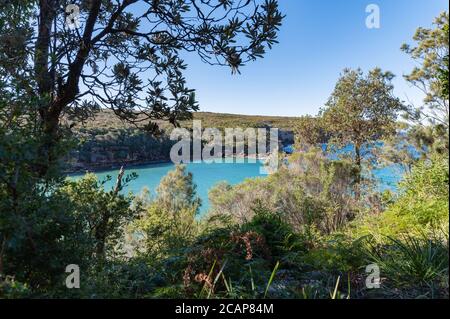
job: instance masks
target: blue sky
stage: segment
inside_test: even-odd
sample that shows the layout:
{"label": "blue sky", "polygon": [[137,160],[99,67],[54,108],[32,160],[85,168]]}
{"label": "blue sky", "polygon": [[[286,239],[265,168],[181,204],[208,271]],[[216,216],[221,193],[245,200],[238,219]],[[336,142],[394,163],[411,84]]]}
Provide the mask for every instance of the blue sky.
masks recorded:
{"label": "blue sky", "polygon": [[[189,67],[185,74],[190,88],[196,89],[201,111],[244,114],[296,116],[308,114],[315,115],[327,100],[341,71],[346,67],[368,69],[378,66],[397,75],[394,81],[396,95],[404,100],[408,99],[417,104],[421,101],[421,94],[404,81],[403,76],[413,68],[414,62],[400,50],[401,43],[410,42],[417,26],[430,27],[433,20],[441,11],[448,10],[448,1],[441,0],[279,0],[280,8],[286,17],[279,34],[279,44],[262,59],[249,64],[241,69],[241,75],[231,75],[229,68],[213,67],[202,63],[196,54],[185,55],[185,59]],[[379,5],[381,12],[381,29],[368,29],[365,25],[367,14],[365,10],[366,6],[372,3]]]}

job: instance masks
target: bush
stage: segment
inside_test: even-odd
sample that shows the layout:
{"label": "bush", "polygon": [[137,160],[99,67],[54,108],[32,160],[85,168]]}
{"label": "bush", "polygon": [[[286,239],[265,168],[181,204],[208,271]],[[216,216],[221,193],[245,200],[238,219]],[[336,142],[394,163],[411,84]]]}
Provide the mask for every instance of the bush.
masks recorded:
{"label": "bush", "polygon": [[[296,238],[290,226],[281,220],[280,216],[261,208],[255,211],[254,217],[247,223],[240,225],[235,225],[207,228],[195,238],[194,242],[183,250],[174,252],[166,261],[171,261],[170,267],[167,262],[163,261],[164,269],[171,269],[171,279],[168,278],[169,285],[156,291],[158,296],[173,297],[173,287],[183,287],[184,297],[204,298],[209,297],[242,298],[250,298],[263,297],[266,293],[273,297],[284,295],[291,295],[290,290],[279,288],[289,282],[272,274],[275,268],[285,268],[289,263],[283,260],[291,249]],[[268,282],[271,277],[272,288],[268,291]]]}
{"label": "bush", "polygon": [[386,211],[381,214],[368,216],[356,222],[351,229],[352,236],[355,238],[367,235],[373,235],[377,241],[382,241],[388,236],[397,237],[401,234],[417,234],[419,237],[423,231],[432,233],[434,229],[448,228],[449,220],[449,204],[448,200],[449,192],[449,181],[448,158],[442,156],[436,155],[430,160],[425,160],[418,163],[400,185],[400,194],[398,199],[388,207]]}
{"label": "bush", "polygon": [[234,186],[221,183],[209,192],[211,206],[210,215],[221,215],[225,214],[231,216],[234,221],[242,224],[252,219],[255,209],[260,203],[270,211],[279,213],[282,219],[292,227],[298,233],[309,232],[313,228],[323,233],[330,233],[341,228],[356,216],[360,208],[358,202],[354,198],[352,191],[355,174],[352,164],[345,161],[332,161],[327,159],[319,152],[313,152],[294,157],[288,168],[282,168],[276,173],[271,175],[264,179],[256,179],[248,180],[241,184]]}
{"label": "bush", "polygon": [[75,230],[81,235],[75,245],[84,248],[83,256],[95,256],[99,258],[107,257],[111,257],[120,251],[119,247],[123,242],[125,227],[137,216],[140,211],[140,207],[132,207],[133,196],[119,194],[124,184],[137,177],[133,175],[123,178],[120,175],[120,184],[116,184],[116,188],[108,191],[104,189],[104,182],[100,182],[94,174],[86,174],[82,179],[75,181],[67,181],[65,185],[57,192],[72,204],[74,218],[73,222]]}
{"label": "bush", "polygon": [[449,261],[448,232],[443,240],[439,236],[432,238],[426,235],[420,237],[406,236],[399,239],[389,237],[386,244],[373,246],[368,251],[368,261],[377,264],[382,272],[383,282],[382,287],[378,293],[389,298],[448,298],[448,281]]}
{"label": "bush", "polygon": [[187,172],[185,166],[177,166],[174,170],[168,173],[161,181],[157,189],[157,195],[154,200],[150,200],[144,213],[139,219],[135,220],[130,229],[131,235],[140,239],[136,240],[134,249],[146,255],[150,255],[156,258],[167,257],[186,247],[190,244],[197,233],[198,229],[198,225],[195,218],[199,211],[200,201],[196,194],[196,186],[193,182],[192,178],[192,174]]}
{"label": "bush", "polygon": [[1,273],[0,275],[0,299],[10,299],[25,298],[29,298],[31,295],[31,291],[30,291],[28,286],[25,284],[18,282],[12,277],[7,276],[6,278],[2,278]]}

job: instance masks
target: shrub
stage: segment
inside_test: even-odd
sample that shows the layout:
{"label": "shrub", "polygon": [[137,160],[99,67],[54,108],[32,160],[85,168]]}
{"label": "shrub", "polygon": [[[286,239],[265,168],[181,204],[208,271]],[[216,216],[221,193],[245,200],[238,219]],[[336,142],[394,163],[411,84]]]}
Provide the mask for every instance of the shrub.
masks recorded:
{"label": "shrub", "polygon": [[260,203],[270,211],[279,213],[283,220],[287,223],[298,233],[307,232],[312,228],[324,233],[330,233],[342,227],[356,216],[360,209],[359,204],[355,201],[352,191],[352,187],[354,180],[354,170],[352,164],[344,161],[332,161],[327,159],[319,152],[313,152],[294,157],[288,168],[282,168],[276,173],[269,176],[265,179],[259,179],[247,180],[243,183],[235,186],[231,186],[223,183],[216,186],[209,194],[211,205],[210,215],[226,214],[231,216],[233,220],[241,224],[247,222],[252,219],[256,207]]}
{"label": "shrub", "polygon": [[428,234],[420,237],[404,236],[399,239],[388,237],[387,243],[383,245],[375,245],[368,249],[368,261],[378,265],[382,274],[383,280],[382,288],[378,294],[391,298],[448,298],[448,273],[449,269],[448,232],[443,240],[439,237],[429,238]]}
{"label": "shrub", "polygon": [[4,278],[0,275],[0,299],[8,299],[27,298],[31,296],[31,292],[26,284],[21,283],[16,281],[13,277],[8,276]]}
{"label": "shrub", "polygon": [[430,160],[425,160],[418,163],[413,169],[411,174],[407,176],[400,185],[400,194],[397,200],[388,206],[387,210],[381,214],[377,215],[367,216],[356,222],[351,229],[352,236],[355,238],[370,234],[374,236],[376,240],[381,241],[387,237],[385,236],[397,237],[401,234],[416,234],[420,236],[422,232],[433,232],[434,229],[438,229],[443,227],[448,229],[449,217],[449,204],[448,200],[449,192],[449,182],[448,158],[443,156],[436,155]]}
{"label": "shrub", "polygon": [[157,258],[166,257],[188,246],[192,241],[198,230],[198,224],[195,218],[198,213],[200,205],[200,200],[196,194],[196,186],[193,182],[192,178],[192,174],[187,172],[185,166],[177,166],[174,170],[168,173],[161,181],[157,189],[157,195],[155,199],[149,202],[143,215],[138,218],[134,223],[130,230],[133,236],[141,238],[136,241],[137,246],[134,248],[143,253]]}

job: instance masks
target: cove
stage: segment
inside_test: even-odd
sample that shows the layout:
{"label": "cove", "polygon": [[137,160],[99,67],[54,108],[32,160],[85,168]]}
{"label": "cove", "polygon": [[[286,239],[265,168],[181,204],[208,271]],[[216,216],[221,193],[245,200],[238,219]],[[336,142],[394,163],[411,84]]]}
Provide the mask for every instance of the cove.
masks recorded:
{"label": "cove", "polygon": [[[261,177],[268,176],[260,172],[260,168],[264,169],[263,164],[260,160],[255,163],[208,163],[197,162],[186,164],[187,170],[193,174],[193,180],[197,187],[197,195],[202,199],[202,205],[200,211],[200,217],[206,213],[209,207],[208,192],[211,188],[221,181],[225,181],[231,185],[239,184],[248,178]],[[126,168],[126,175],[134,172],[138,174],[138,178],[130,183],[124,188],[123,193],[131,192],[137,195],[145,187],[149,189],[152,194],[156,193],[155,191],[161,180],[169,171],[175,168],[174,163],[163,163],[161,164],[153,164]],[[100,171],[95,173],[100,181],[105,180],[108,175],[112,177],[111,181],[105,182],[105,189],[109,190],[114,186],[119,170]],[[85,174],[73,174],[69,175],[70,178],[79,179]]]}

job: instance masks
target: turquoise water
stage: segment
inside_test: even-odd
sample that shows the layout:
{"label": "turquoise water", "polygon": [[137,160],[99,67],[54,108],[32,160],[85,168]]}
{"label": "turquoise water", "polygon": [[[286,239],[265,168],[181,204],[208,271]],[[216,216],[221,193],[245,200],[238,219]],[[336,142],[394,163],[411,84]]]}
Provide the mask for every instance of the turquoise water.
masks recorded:
{"label": "turquoise water", "polygon": [[395,192],[398,190],[398,184],[401,180],[405,172],[403,168],[399,165],[391,165],[386,167],[375,169],[373,171],[373,176],[377,179],[378,185],[378,190],[381,192],[388,190]]}
{"label": "turquoise water", "polygon": [[[225,181],[232,185],[243,182],[246,178],[262,177],[267,176],[264,172],[263,164],[260,162],[255,163],[216,163],[212,164],[202,163],[193,163],[187,164],[187,170],[192,173],[194,182],[197,186],[197,193],[202,201],[201,214],[203,214],[209,209],[208,191],[219,182]],[[126,169],[126,174],[137,173],[139,177],[124,188],[124,193],[132,192],[137,195],[145,186],[155,195],[155,190],[164,176],[175,167],[173,163],[165,163],[163,164],[154,164],[130,168]],[[373,170],[374,176],[378,179],[379,191],[387,190],[396,191],[397,185],[401,178],[402,172],[400,168],[396,166],[394,166]],[[118,174],[118,170],[111,170],[96,173],[100,181],[106,180],[107,175],[112,176],[111,180],[105,183],[105,189],[111,189],[114,185]],[[82,176],[81,174],[69,176],[73,178],[78,178]]]}
{"label": "turquoise water", "polygon": [[[376,180],[378,191],[383,192],[387,190],[394,192],[398,191],[398,184],[401,180],[405,172],[404,168],[398,164],[394,164],[386,166],[373,169],[371,172],[373,176]],[[328,146],[327,144],[322,144],[322,150],[327,153],[328,158],[333,159],[339,159],[340,155],[346,155],[350,157],[354,155],[354,146],[351,144],[341,148],[332,148],[331,150],[327,150]],[[366,160],[370,161],[375,159],[373,155],[367,150],[373,148],[379,148],[383,147],[383,142],[379,141],[371,145],[362,147],[361,152]],[[412,145],[408,149],[412,156],[420,156],[416,149]]]}
{"label": "turquoise water", "polygon": [[[263,164],[259,161],[255,163],[214,163],[210,164],[204,163],[191,163],[187,164],[187,170],[193,174],[193,180],[197,187],[197,193],[202,201],[201,213],[205,213],[209,209],[208,195],[208,191],[219,182],[225,181],[232,185],[242,182],[248,178],[268,176],[260,171],[264,172]],[[134,167],[126,169],[126,175],[134,172],[138,174],[138,178],[130,183],[124,188],[123,192],[127,193],[130,191],[137,195],[145,186],[154,194],[157,187],[162,179],[169,171],[174,169],[175,165],[171,163],[164,163],[162,164],[156,164]],[[114,186],[119,170],[112,170],[110,171],[104,171],[96,173],[100,181],[106,180],[107,175],[112,176],[111,180],[105,183],[105,188],[110,189]],[[83,174],[77,174],[69,176],[73,178],[79,178]]]}

